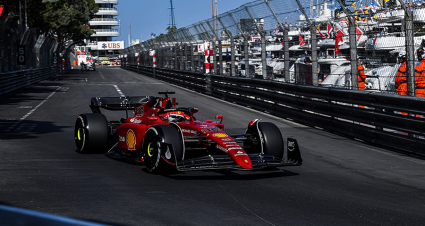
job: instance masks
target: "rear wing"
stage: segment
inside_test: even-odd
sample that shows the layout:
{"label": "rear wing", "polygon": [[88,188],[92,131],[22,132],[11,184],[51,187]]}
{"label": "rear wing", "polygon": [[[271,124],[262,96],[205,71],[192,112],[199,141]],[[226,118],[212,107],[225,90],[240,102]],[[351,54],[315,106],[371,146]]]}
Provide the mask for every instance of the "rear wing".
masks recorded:
{"label": "rear wing", "polygon": [[90,107],[93,113],[101,113],[100,108],[113,111],[131,110],[135,110],[139,106],[151,101],[156,103],[156,98],[153,96],[136,96],[132,97],[92,97]]}

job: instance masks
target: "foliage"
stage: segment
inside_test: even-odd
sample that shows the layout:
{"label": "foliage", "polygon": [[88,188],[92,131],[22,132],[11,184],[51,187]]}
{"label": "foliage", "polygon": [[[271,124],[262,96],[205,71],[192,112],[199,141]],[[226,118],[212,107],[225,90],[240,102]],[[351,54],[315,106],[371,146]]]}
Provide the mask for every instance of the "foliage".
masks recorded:
{"label": "foliage", "polygon": [[[98,11],[98,7],[94,0],[27,0],[27,12],[28,28],[36,28],[38,33],[51,37],[62,43],[68,40],[80,41],[89,37],[96,32],[88,28],[88,21],[93,18],[95,13]],[[19,2],[21,2],[22,16],[24,21],[25,6],[24,5],[25,0],[17,1],[19,0],[3,0],[5,7],[9,8],[9,10],[14,11],[15,15],[19,15]]]}
{"label": "foliage", "polygon": [[177,30],[176,26],[169,26],[165,29],[167,30],[167,35],[169,33]]}

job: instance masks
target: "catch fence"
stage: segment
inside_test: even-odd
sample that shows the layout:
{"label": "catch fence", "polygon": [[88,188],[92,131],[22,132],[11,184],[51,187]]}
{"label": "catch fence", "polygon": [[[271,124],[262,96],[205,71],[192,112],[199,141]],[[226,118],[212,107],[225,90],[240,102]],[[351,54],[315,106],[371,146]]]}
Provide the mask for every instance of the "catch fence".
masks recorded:
{"label": "catch fence", "polygon": [[0,18],[0,95],[37,82],[55,75],[61,71],[61,57],[64,47],[52,39],[36,33],[36,29],[27,29],[22,23],[19,25],[17,17],[9,17],[6,9]]}
{"label": "catch fence", "polygon": [[[332,1],[320,0],[257,0],[209,19],[192,24],[127,48],[121,52],[122,62],[131,65],[153,66],[153,51],[155,51],[156,67],[210,74],[276,80],[288,83],[304,84],[316,86],[337,87],[348,89],[357,89],[365,83],[365,90],[389,93],[397,93],[396,75],[401,64],[397,59],[401,55],[406,57],[407,94],[414,97],[416,92],[414,67],[420,62],[415,51],[420,48],[425,37],[425,5],[420,1],[369,0],[351,1],[336,0]],[[366,78],[357,76],[363,67]]]}

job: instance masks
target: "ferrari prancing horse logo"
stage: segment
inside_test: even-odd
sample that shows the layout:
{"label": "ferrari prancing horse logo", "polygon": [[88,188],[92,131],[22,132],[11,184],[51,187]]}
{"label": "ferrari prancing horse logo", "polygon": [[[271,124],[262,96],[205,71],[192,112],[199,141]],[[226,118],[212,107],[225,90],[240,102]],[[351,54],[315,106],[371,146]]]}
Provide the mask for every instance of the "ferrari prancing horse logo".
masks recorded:
{"label": "ferrari prancing horse logo", "polygon": [[130,129],[131,130],[128,130],[126,137],[127,144],[128,148],[128,150],[135,150],[136,141],[136,137],[134,131]]}

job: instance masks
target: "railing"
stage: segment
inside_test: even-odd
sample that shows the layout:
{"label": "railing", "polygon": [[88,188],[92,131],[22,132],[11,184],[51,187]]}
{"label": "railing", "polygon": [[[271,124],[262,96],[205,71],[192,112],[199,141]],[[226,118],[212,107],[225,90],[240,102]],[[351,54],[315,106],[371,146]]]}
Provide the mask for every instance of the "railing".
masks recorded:
{"label": "railing", "polygon": [[[168,69],[161,69],[143,66],[129,65],[122,63],[123,68],[172,83],[226,100],[286,118],[312,126],[318,127],[346,136],[358,139],[388,148],[418,155],[425,156],[425,118],[416,116],[425,113],[425,100],[418,98],[363,91],[302,85],[259,79],[211,75]],[[408,112],[410,116],[401,115],[400,112]]]}
{"label": "railing", "polygon": [[0,95],[10,92],[41,81],[51,77],[55,75],[59,72],[59,66],[50,66],[52,67],[37,69],[31,69],[11,72],[0,74]]}
{"label": "railing", "polygon": [[115,18],[95,18],[93,19],[92,19],[88,22],[95,21],[119,21]]}
{"label": "railing", "polygon": [[95,0],[95,3],[98,4],[111,4],[118,5],[118,0]]}

